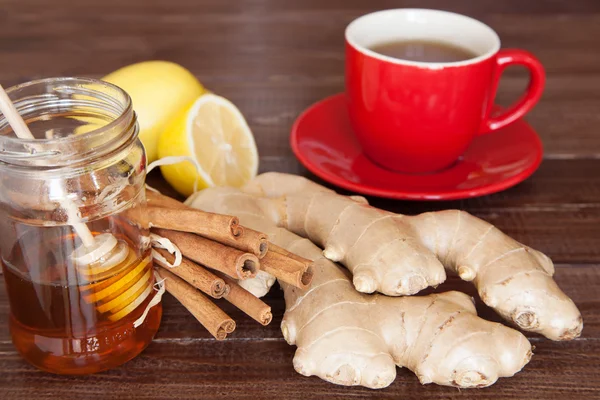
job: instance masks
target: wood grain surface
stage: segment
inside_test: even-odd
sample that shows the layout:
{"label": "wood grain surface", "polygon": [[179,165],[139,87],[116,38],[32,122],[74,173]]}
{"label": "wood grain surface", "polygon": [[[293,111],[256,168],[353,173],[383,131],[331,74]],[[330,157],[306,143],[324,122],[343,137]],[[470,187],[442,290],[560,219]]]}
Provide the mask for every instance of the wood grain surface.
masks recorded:
{"label": "wood grain surface", "polygon": [[[341,387],[297,374],[291,365],[295,348],[286,344],[278,327],[285,308],[280,291],[275,290],[265,299],[273,307],[274,321],[264,328],[225,302],[218,303],[237,321],[238,328],[226,341],[216,342],[171,296],[165,296],[163,324],[154,342],[136,359],[115,370],[87,377],[63,377],[43,373],[25,363],[13,348],[7,326],[9,307],[4,287],[0,287],[0,399],[263,399],[353,398],[398,399],[600,399],[600,117],[600,1],[596,0],[414,0],[110,0],[94,1],[0,0],[0,82],[5,86],[40,77],[73,75],[99,77],[121,66],[146,59],[166,59],[185,65],[210,89],[231,99],[245,114],[258,142],[262,171],[278,170],[312,176],[294,159],[288,144],[289,128],[299,113],[313,102],[343,90],[343,29],[353,18],[374,10],[399,7],[441,8],[473,16],[492,26],[499,34],[505,47],[519,47],[534,52],[544,64],[549,78],[543,98],[526,119],[540,133],[546,151],[542,166],[529,180],[505,192],[470,200],[430,203],[368,199],[378,207],[409,214],[448,208],[462,208],[490,221],[513,237],[550,255],[557,264],[556,281],[581,309],[585,324],[582,338],[566,343],[556,343],[534,335],[528,335],[536,348],[534,357],[522,372],[483,390],[460,390],[432,385],[422,386],[411,372],[401,368],[393,385],[383,390]],[[525,71],[509,69],[503,78],[497,101],[506,105],[520,94],[527,82]],[[452,278],[438,290],[459,289],[475,296],[472,286]],[[482,317],[498,321],[494,312],[477,302]],[[151,174],[150,184],[169,190],[158,174]]]}

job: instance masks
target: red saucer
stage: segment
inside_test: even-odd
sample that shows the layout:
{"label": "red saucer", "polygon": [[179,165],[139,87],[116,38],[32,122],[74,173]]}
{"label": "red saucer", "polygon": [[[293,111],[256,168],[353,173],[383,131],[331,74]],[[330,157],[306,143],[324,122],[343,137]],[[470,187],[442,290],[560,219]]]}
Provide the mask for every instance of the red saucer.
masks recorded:
{"label": "red saucer", "polygon": [[364,155],[353,134],[348,117],[344,93],[327,98],[315,104],[302,113],[293,126],[291,136],[291,146],[296,156],[307,169],[326,181],[354,192],[388,198],[418,200],[445,200],[475,197],[497,192],[513,186],[529,177],[541,164],[543,151],[541,142],[535,131],[521,119],[496,132],[476,138],[467,151],[455,165],[437,173],[418,175],[398,173],[387,170],[375,164]]}

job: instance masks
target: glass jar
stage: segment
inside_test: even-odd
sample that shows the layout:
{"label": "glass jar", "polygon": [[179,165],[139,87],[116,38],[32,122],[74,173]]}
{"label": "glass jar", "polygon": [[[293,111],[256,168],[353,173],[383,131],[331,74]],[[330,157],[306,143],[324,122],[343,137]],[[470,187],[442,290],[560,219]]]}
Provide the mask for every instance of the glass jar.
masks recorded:
{"label": "glass jar", "polygon": [[[150,343],[160,325],[162,306],[150,303],[156,294],[150,251],[148,223],[144,220],[146,159],[143,147],[138,138],[138,125],[129,96],[118,87],[98,80],[79,78],[53,78],[29,82],[6,90],[36,139],[24,140],[17,138],[0,113],[0,253],[10,308],[10,330],[15,347],[28,362],[45,371],[66,374],[87,374],[115,367],[135,357]],[[108,237],[113,245],[103,256],[89,257],[82,242],[81,226],[94,235],[93,244]]]}

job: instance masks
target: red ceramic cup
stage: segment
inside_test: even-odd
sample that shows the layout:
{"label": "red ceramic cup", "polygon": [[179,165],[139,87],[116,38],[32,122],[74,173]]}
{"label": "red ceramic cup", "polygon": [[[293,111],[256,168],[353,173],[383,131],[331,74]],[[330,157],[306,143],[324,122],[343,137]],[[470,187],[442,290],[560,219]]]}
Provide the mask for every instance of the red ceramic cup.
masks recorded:
{"label": "red ceramic cup", "polygon": [[[476,136],[495,131],[520,118],[532,108],[541,96],[545,79],[543,67],[534,56],[524,50],[506,49],[500,50],[500,38],[490,27],[472,18],[444,11],[421,9],[396,9],[371,13],[355,20],[346,28],[346,89],[352,126],[365,154],[375,162],[388,169],[412,173],[432,172],[450,166],[462,155]],[[378,54],[369,49],[375,45],[398,40],[428,40],[450,43],[472,51],[477,56],[464,62],[434,63],[407,61]],[[517,102],[500,115],[490,116],[502,70],[511,65],[524,65],[530,72],[530,82],[526,91]]]}

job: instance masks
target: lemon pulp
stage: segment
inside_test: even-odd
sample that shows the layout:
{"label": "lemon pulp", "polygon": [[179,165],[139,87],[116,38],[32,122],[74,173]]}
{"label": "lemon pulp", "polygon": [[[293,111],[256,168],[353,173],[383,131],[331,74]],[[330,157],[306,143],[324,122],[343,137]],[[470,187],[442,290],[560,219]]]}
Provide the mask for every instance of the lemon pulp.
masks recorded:
{"label": "lemon pulp", "polygon": [[228,99],[212,94],[205,94],[171,123],[160,136],[158,143],[158,157],[181,157],[184,161],[174,164],[161,166],[161,170],[166,180],[180,193],[185,196],[191,195],[194,191],[213,186],[227,186],[240,187],[256,176],[258,168],[258,155],[253,135],[240,111]]}

